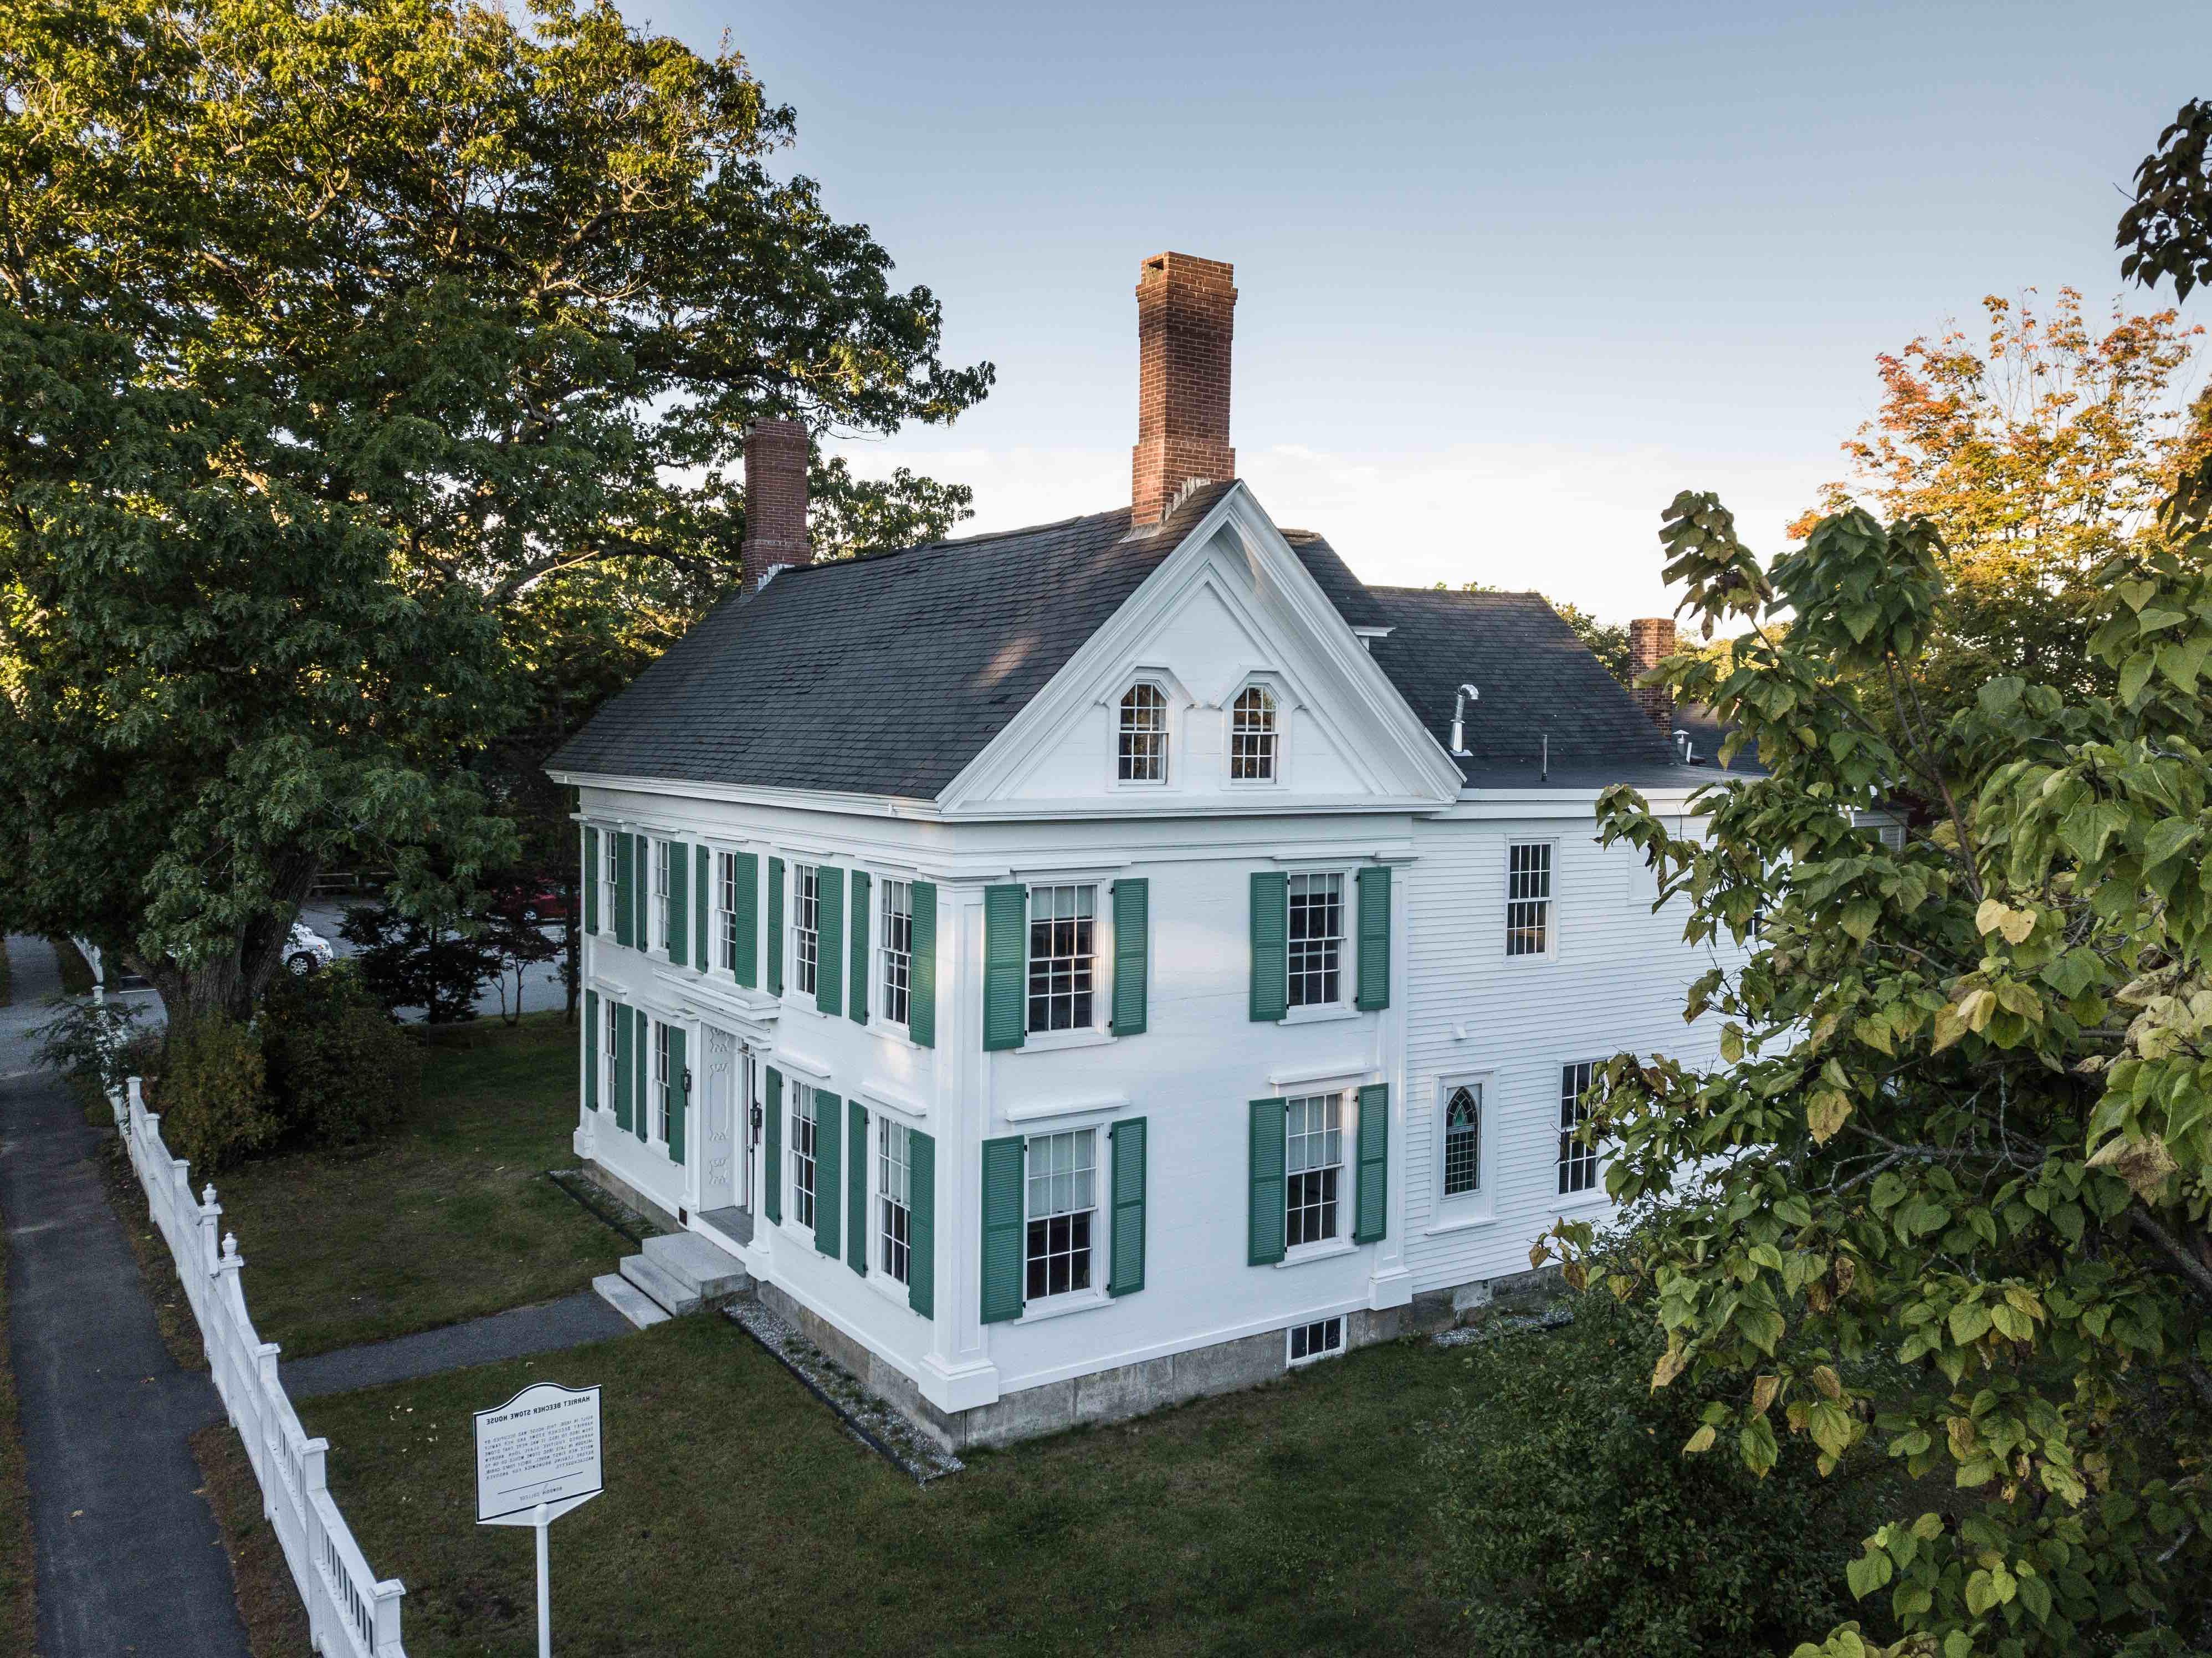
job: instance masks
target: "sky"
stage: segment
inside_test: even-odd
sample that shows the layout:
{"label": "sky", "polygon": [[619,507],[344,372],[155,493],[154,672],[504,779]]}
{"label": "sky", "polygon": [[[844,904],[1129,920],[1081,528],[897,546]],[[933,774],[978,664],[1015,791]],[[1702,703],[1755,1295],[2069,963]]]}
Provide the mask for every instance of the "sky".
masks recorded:
{"label": "sky", "polygon": [[[1856,4],[1474,3],[927,3],[625,0],[630,19],[711,51],[726,33],[775,99],[795,106],[799,138],[784,164],[820,180],[830,210],[872,227],[907,283],[926,284],[944,303],[947,360],[997,365],[993,394],[953,425],[835,445],[866,475],[902,464],[975,489],[975,531],[1103,511],[1127,501],[1136,398],[1135,280],[1141,258],[1170,249],[1233,262],[1238,287],[1232,428],[1241,473],[1279,524],[1320,529],[1370,582],[1533,587],[1613,620],[1669,611],[1655,531],[1678,489],[1717,489],[1761,552],[1844,466],[1838,446],[1875,408],[1875,355],[1978,313],[1983,295],[2076,286],[2099,311],[2122,294],[2112,234],[2134,167],[2185,100],[2212,91],[2212,7],[2190,3]],[[2212,322],[2212,300],[2193,298],[2185,317]]]}

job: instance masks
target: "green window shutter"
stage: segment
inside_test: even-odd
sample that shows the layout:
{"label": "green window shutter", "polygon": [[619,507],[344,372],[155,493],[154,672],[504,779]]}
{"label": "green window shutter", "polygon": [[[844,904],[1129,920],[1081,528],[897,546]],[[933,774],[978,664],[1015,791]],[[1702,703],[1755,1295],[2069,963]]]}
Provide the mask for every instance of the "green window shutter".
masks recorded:
{"label": "green window shutter", "polygon": [[630,895],[632,884],[631,852],[632,837],[624,832],[615,835],[615,932],[617,944],[627,947],[635,946],[634,914]]}
{"label": "green window shutter", "polygon": [[692,964],[696,970],[703,973],[709,969],[711,960],[709,951],[709,918],[714,908],[714,896],[710,883],[710,855],[708,848],[702,845],[694,850],[694,947]]}
{"label": "green window shutter", "polygon": [[1115,949],[1110,1029],[1116,1036],[1142,1034],[1147,1028],[1148,930],[1148,880],[1139,878],[1117,880],[1111,885]]}
{"label": "green window shutter", "polygon": [[642,1010],[633,1010],[635,1073],[633,1093],[635,1104],[634,1133],[641,1141],[649,1141],[651,1127],[649,1088],[652,1041],[652,1020]]}
{"label": "green window shutter", "polygon": [[910,888],[912,907],[909,1036],[918,1047],[934,1047],[936,981],[937,890],[933,882],[915,881]]}
{"label": "green window shutter", "polygon": [[685,1162],[686,1121],[689,1100],[686,1032],[680,1027],[669,1027],[670,1054],[668,1152],[672,1161],[679,1165]]}
{"label": "green window shutter", "polygon": [[784,1175],[782,1158],[783,1133],[783,1077],[775,1068],[766,1069],[763,1171],[764,1207],[768,1220],[780,1225],[783,1217],[781,1195]]}
{"label": "green window shutter", "polygon": [[924,1317],[934,1319],[934,1145],[932,1137],[910,1129],[908,1136],[910,1187],[908,1302],[910,1309]]}
{"label": "green window shutter", "polygon": [[1147,1120],[1137,1118],[1115,1123],[1109,1132],[1111,1152],[1112,1206],[1109,1293],[1117,1297],[1145,1287]]}
{"label": "green window shutter", "polygon": [[817,868],[817,958],[816,1006],[818,1012],[834,1016],[842,1012],[845,872],[826,865]]}
{"label": "green window shutter", "polygon": [[771,994],[781,996],[784,989],[784,944],[785,866],[782,859],[772,857],[768,859],[768,907],[766,948],[766,986]]}
{"label": "green window shutter", "polygon": [[982,1195],[981,1322],[1018,1320],[1024,1308],[1025,1144],[1024,1137],[1012,1136],[982,1142]]}
{"label": "green window shutter", "polygon": [[872,878],[864,872],[854,871],[851,876],[849,980],[848,999],[848,1016],[855,1023],[866,1025],[868,1017],[868,987],[870,971],[870,939]]}
{"label": "green window shutter", "polygon": [[583,879],[581,888],[585,929],[587,933],[596,934],[599,930],[599,841],[598,829],[586,826],[583,831]]}
{"label": "green window shutter", "polygon": [[599,994],[588,989],[584,995],[585,1057],[584,1100],[586,1109],[597,1110],[600,1104],[598,1096],[599,1055]]}
{"label": "green window shutter", "polygon": [[1386,1084],[1364,1085],[1358,1090],[1358,1179],[1353,1242],[1362,1243],[1377,1242],[1386,1237],[1388,1226],[1389,1090]]}
{"label": "green window shutter", "polygon": [[613,1107],[617,1128],[628,1133],[633,1127],[632,1010],[618,1004],[616,1009],[615,1051],[613,1066]]}
{"label": "green window shutter", "polygon": [[846,1259],[852,1270],[864,1276],[867,1273],[868,1112],[857,1100],[848,1102],[848,1133],[847,1166],[850,1172],[848,1185]]}
{"label": "green window shutter", "polygon": [[815,1235],[817,1251],[834,1259],[841,1253],[841,1196],[842,1188],[840,1175],[842,1139],[838,1130],[842,1102],[838,1096],[817,1089],[814,1096],[817,1115],[815,1142],[816,1157]]}
{"label": "green window shutter", "polygon": [[1358,906],[1358,986],[1354,1005],[1362,1011],[1375,1011],[1388,1008],[1390,998],[1390,944],[1391,870],[1386,866],[1360,868],[1357,877]]}
{"label": "green window shutter", "polygon": [[1249,1164],[1249,1263],[1256,1266],[1280,1261],[1285,1256],[1285,1220],[1286,1099],[1275,1097],[1250,1102]]}
{"label": "green window shutter", "polygon": [[1259,872],[1250,877],[1250,927],[1251,946],[1249,1017],[1255,1022],[1281,1021],[1287,1011],[1287,876],[1280,872]]}
{"label": "green window shutter", "polygon": [[679,966],[688,965],[690,927],[689,890],[690,852],[685,844],[678,841],[667,843],[669,870],[669,933],[667,949],[670,963]]}
{"label": "green window shutter", "polygon": [[1026,888],[1019,884],[990,886],[985,891],[984,1048],[989,1052],[1022,1048],[1025,1032],[1025,989],[1027,937]]}
{"label": "green window shutter", "polygon": [[734,859],[736,887],[734,913],[736,939],[735,958],[732,972],[736,982],[749,988],[758,985],[758,903],[759,859],[754,853],[738,853]]}

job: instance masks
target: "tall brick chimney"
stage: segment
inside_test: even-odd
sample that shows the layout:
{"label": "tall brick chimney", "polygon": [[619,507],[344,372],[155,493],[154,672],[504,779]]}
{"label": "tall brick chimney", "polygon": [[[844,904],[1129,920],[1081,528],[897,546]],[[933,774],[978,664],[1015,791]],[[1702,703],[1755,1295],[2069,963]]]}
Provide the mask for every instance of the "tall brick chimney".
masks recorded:
{"label": "tall brick chimney", "polygon": [[1138,288],[1140,361],[1139,435],[1133,454],[1133,527],[1158,525],[1185,483],[1224,481],[1235,477],[1235,452],[1230,443],[1231,347],[1236,293],[1231,264],[1169,252],[1143,261]]}
{"label": "tall brick chimney", "polygon": [[741,550],[742,582],[746,592],[755,591],[773,568],[808,564],[812,557],[807,527],[810,435],[805,424],[778,419],[760,421],[745,436],[744,451],[746,527]]}
{"label": "tall brick chimney", "polygon": [[[1632,679],[1639,679],[1675,649],[1675,624],[1671,617],[1632,619],[1628,624],[1630,666]],[[1668,687],[1635,684],[1631,692],[1638,706],[1663,734],[1671,738],[1674,712],[1671,690]]]}

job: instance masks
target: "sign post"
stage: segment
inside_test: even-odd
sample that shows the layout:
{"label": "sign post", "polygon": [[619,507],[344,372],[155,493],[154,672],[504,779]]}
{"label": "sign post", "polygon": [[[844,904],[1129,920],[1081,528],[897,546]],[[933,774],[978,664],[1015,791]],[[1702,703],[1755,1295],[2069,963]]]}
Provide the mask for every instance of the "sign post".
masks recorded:
{"label": "sign post", "polygon": [[500,1407],[474,1413],[478,1524],[531,1525],[537,1532],[538,1658],[551,1658],[548,1529],[550,1523],[603,1491],[599,1388],[577,1389],[544,1382],[525,1388]]}

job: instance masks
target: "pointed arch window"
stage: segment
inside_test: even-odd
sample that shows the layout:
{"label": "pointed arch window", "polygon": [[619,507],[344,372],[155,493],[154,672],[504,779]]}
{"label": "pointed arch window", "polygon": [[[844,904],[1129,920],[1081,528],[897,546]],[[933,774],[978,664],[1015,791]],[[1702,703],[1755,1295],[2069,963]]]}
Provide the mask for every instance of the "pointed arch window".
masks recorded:
{"label": "pointed arch window", "polygon": [[1123,782],[1164,783],[1167,780],[1168,710],[1166,698],[1160,688],[1147,680],[1132,684],[1120,701],[1118,730],[1118,777]]}
{"label": "pointed arch window", "polygon": [[1466,1084],[1454,1087],[1447,1099],[1445,1114],[1443,1195],[1448,1199],[1473,1194],[1480,1190],[1480,1084]]}
{"label": "pointed arch window", "polygon": [[1246,687],[1236,698],[1232,708],[1231,753],[1231,780],[1242,782],[1271,782],[1276,780],[1279,750],[1276,699],[1267,688],[1257,684]]}

